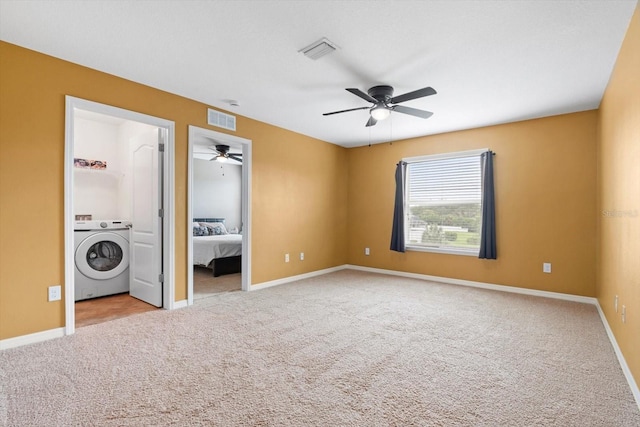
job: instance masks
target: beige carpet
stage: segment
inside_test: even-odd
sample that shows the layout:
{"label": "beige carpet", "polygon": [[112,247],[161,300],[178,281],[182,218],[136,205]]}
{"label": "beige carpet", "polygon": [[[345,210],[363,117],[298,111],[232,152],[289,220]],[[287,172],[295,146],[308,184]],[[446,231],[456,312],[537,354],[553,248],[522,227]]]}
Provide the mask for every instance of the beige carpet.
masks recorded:
{"label": "beige carpet", "polygon": [[241,290],[241,273],[232,274],[215,277],[213,275],[212,270],[204,267],[194,266],[193,281],[194,300],[198,300],[212,296],[221,293]]}
{"label": "beige carpet", "polygon": [[12,426],[531,426],[640,426],[640,415],[594,306],[413,280],[348,270],[250,293],[230,292],[202,300],[198,305],[170,312],[161,310],[79,329],[76,335],[0,352],[0,424]]}

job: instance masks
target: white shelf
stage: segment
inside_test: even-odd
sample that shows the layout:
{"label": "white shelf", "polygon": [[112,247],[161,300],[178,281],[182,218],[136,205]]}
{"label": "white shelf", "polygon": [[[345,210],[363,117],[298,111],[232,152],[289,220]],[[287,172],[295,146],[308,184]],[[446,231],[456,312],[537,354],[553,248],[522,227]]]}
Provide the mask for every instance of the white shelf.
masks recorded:
{"label": "white shelf", "polygon": [[82,174],[93,174],[106,176],[111,177],[115,179],[120,179],[125,175],[122,173],[109,170],[105,169],[101,169],[79,168],[74,168],[74,173],[78,172]]}

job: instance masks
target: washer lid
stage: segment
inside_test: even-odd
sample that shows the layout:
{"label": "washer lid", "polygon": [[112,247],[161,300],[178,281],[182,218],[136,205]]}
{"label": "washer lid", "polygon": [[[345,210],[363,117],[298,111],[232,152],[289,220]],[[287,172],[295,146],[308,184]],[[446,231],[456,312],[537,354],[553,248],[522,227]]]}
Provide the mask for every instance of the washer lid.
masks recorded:
{"label": "washer lid", "polygon": [[89,278],[99,280],[107,280],[116,277],[124,272],[129,267],[129,241],[120,235],[112,232],[105,231],[92,234],[82,241],[78,246],[75,253],[75,260],[77,268],[80,272]]}

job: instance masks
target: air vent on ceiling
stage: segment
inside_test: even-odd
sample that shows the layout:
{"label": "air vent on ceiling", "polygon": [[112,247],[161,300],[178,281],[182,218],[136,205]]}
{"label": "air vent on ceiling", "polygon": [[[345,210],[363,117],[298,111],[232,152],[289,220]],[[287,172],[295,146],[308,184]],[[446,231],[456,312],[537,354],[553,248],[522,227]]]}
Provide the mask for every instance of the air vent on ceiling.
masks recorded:
{"label": "air vent on ceiling", "polygon": [[236,117],[232,115],[226,114],[212,109],[208,109],[207,122],[210,125],[215,126],[234,131],[236,131]]}
{"label": "air vent on ceiling", "polygon": [[323,38],[319,40],[304,48],[299,51],[309,58],[315,60],[332,52],[337,49],[336,45],[327,39]]}

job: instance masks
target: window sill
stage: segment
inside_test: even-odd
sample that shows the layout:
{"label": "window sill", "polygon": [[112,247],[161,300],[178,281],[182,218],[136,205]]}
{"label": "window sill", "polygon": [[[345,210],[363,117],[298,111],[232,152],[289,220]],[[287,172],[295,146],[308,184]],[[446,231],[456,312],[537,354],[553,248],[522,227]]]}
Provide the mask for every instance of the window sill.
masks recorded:
{"label": "window sill", "polygon": [[419,246],[415,246],[407,245],[405,249],[411,251],[426,252],[456,255],[468,256],[477,257],[479,256],[479,251],[456,249],[446,248],[435,248]]}

